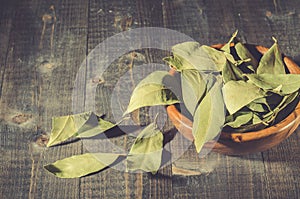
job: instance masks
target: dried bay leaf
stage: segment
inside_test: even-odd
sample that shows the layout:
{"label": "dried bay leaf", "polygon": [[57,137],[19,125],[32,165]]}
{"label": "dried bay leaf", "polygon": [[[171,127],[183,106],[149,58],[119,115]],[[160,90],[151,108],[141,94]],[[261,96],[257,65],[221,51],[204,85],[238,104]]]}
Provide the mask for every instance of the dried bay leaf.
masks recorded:
{"label": "dried bay leaf", "polygon": [[79,114],[78,114],[52,118],[52,128],[49,141],[48,142],[47,147],[48,147],[59,144],[63,142],[72,137],[87,137],[94,136],[107,130],[114,127],[116,124],[103,120],[92,112],[87,112]]}
{"label": "dried bay leaf", "polygon": [[268,124],[262,120],[261,120],[259,116],[255,114],[254,113],[251,121],[250,124],[246,124],[241,126],[241,127],[235,129],[236,132],[246,132],[259,130],[264,128],[268,126]]}
{"label": "dried bay leaf", "polygon": [[88,175],[105,169],[109,167],[109,166],[118,162],[118,159],[124,159],[124,155],[109,153],[86,153],[86,154],[71,156],[71,157],[56,161],[56,162],[44,166],[45,169],[50,172],[56,176],[60,178],[76,178]]}
{"label": "dried bay leaf", "polygon": [[193,126],[192,129],[193,135],[195,139],[194,142],[198,154],[205,143],[210,140],[211,140],[217,136],[220,132],[223,126],[225,119],[225,108],[221,91],[222,83],[222,79],[218,78],[216,82],[205,96],[196,109],[194,116]]}
{"label": "dried bay leaf", "polygon": [[282,55],[280,52],[277,41],[275,39],[275,43],[272,46],[261,58],[259,64],[257,68],[257,74],[286,74],[285,69],[284,63],[283,62]]}
{"label": "dried bay leaf", "polygon": [[124,115],[132,112],[133,111],[143,107],[149,106],[164,105],[169,105],[177,103],[179,103],[179,101],[173,92],[168,88],[164,85],[164,80],[168,78],[169,79],[174,79],[174,83],[176,83],[176,81],[175,77],[171,76],[167,71],[155,71],[142,80],[136,87],[133,92],[126,112],[125,111]]}
{"label": "dried bay leaf", "polygon": [[179,62],[181,64],[178,66],[174,66],[180,71],[190,69],[195,69],[201,71],[221,71],[222,64],[219,63],[222,62],[222,58],[218,58],[213,54],[209,54],[212,53],[217,53],[217,52],[207,48],[208,47],[203,47],[197,42],[185,42],[176,45],[172,47],[172,52],[175,60],[177,60],[175,64]]}
{"label": "dried bay leaf", "polygon": [[[267,113],[261,113],[253,112],[253,117],[250,123],[248,124],[243,125],[235,129],[235,131],[240,132],[244,132],[263,129],[268,126],[273,124],[277,119],[280,115],[280,119],[277,121],[280,121],[286,117],[289,112],[288,112],[293,110],[291,109],[286,112],[286,109],[299,95],[298,91],[294,93],[290,94],[283,97],[277,106],[272,110]],[[269,96],[266,98],[270,98],[273,96]],[[260,101],[260,99],[257,100]],[[235,113],[238,114],[238,113],[239,112]]]}
{"label": "dried bay leaf", "polygon": [[172,56],[168,56],[170,57],[164,57],[163,60],[164,61],[172,68],[176,70],[180,70],[177,68],[181,68],[181,62],[180,62]]}
{"label": "dried bay leaf", "polygon": [[300,86],[300,75],[298,74],[246,74],[246,75],[249,80],[249,82],[251,82],[257,86],[267,91],[272,91],[270,92],[276,93],[280,95],[287,95],[299,90]]}
{"label": "dried bay leaf", "polygon": [[267,103],[265,96],[264,98],[260,98],[255,100],[251,102],[247,105],[247,108],[254,112],[258,112],[260,113],[267,112],[271,110],[268,104]]}
{"label": "dried bay leaf", "polygon": [[227,62],[227,63],[224,67],[222,71],[222,74],[224,83],[226,83],[232,80],[239,81],[237,80],[242,80],[244,79],[243,74],[243,72],[235,65],[230,62]]}
{"label": "dried bay leaf", "polygon": [[181,79],[182,89],[183,101],[189,112],[193,115],[196,107],[199,101],[200,100],[201,100],[205,93],[206,89],[206,84],[207,82],[203,74],[196,70],[183,70],[181,73]]}
{"label": "dried bay leaf", "polygon": [[234,48],[235,48],[237,54],[241,60],[246,60],[250,58],[250,68],[255,71],[256,71],[256,70],[258,66],[258,61],[256,59],[249,51],[245,46],[245,45],[240,42],[236,43],[238,44],[235,44]]}
{"label": "dried bay leaf", "polygon": [[90,126],[85,125],[77,131],[76,137],[81,138],[87,138],[95,136],[108,130],[113,128],[118,125],[121,121],[115,124],[100,118],[98,118],[98,125],[94,126],[93,124],[88,125]]}
{"label": "dried bay leaf", "polygon": [[223,51],[229,54],[231,53],[231,43],[233,42],[237,35],[238,31],[237,29],[232,35],[232,36],[229,40],[221,49]]}
{"label": "dried bay leaf", "polygon": [[162,133],[157,127],[154,123],[152,123],[146,127],[137,137],[134,143],[131,148],[129,153],[127,157],[127,169],[130,171],[142,170],[148,172],[156,173],[159,169],[161,164],[162,153],[163,147],[163,135]]}
{"label": "dried bay leaf", "polygon": [[299,96],[299,92],[295,92],[288,95],[285,95],[282,99],[280,103],[271,111],[263,116],[263,120],[267,123],[269,123],[273,122],[276,118],[280,111],[282,111],[291,103]]}
{"label": "dried bay leaf", "polygon": [[222,70],[227,63],[227,60],[225,55],[224,52],[221,51],[211,47],[210,46],[202,45],[201,47],[208,55],[213,61],[216,64],[218,71],[222,71]]}
{"label": "dried bay leaf", "polygon": [[239,110],[243,107],[247,105],[254,100],[265,96],[265,93],[260,88],[253,84],[248,82],[242,81],[229,81],[224,85],[222,90],[223,92],[224,104],[225,102],[226,107],[230,114],[233,114]]}
{"label": "dried bay leaf", "polygon": [[224,126],[229,126],[233,128],[238,128],[252,120],[253,116],[253,112],[244,112],[240,111],[232,115],[227,116],[226,119],[227,120]]}

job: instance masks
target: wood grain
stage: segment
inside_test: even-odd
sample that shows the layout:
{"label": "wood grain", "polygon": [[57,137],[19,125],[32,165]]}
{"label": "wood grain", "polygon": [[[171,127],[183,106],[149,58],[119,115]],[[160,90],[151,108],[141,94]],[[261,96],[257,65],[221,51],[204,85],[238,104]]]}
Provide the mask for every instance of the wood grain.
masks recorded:
{"label": "wood grain", "polygon": [[[282,1],[271,1],[249,0],[242,1],[200,0],[181,1],[183,0],[157,0],[153,1],[141,0],[110,1],[90,0],[56,0],[50,1],[42,0],[12,1],[1,4],[0,11],[0,148],[1,152],[0,179],[0,198],[299,198],[300,183],[299,169],[300,157],[299,130],[278,146],[266,152],[243,156],[228,156],[212,153],[202,159],[198,157],[192,145],[173,165],[179,168],[194,171],[199,175],[178,175],[178,168],[173,174],[171,165],[164,168],[157,175],[125,173],[121,171],[112,169],[79,179],[59,179],[42,170],[43,165],[65,157],[86,152],[81,142],[45,149],[44,145],[51,128],[51,117],[72,113],[72,89],[79,68],[87,55],[100,43],[111,36],[131,28],[156,26],[169,28],[186,34],[203,44],[225,43],[235,29],[239,29],[239,36],[243,41],[268,46],[272,44],[271,36],[275,36],[279,42],[283,53],[299,62],[300,51],[299,46],[300,27],[299,18],[299,4],[298,0]],[[131,56],[129,52],[115,61],[103,75],[107,83],[97,86],[96,103],[97,113],[106,113],[107,118],[113,120],[114,116],[110,105],[112,92],[120,77],[130,69]],[[138,58],[133,59],[133,67],[146,63],[159,62],[166,52],[150,49],[137,50]],[[132,140],[126,138],[111,141],[127,148]],[[130,81],[125,83],[131,90],[133,85]],[[150,71],[141,68],[143,75]]]}

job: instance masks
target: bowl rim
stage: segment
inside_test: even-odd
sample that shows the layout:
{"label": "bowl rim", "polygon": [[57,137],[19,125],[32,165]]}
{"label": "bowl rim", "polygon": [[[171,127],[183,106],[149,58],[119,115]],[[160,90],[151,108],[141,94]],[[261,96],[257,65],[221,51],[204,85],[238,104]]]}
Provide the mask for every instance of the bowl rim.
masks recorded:
{"label": "bowl rim", "polygon": [[[298,119],[300,118],[300,100],[293,111],[284,119],[276,124],[266,128],[260,130],[247,132],[227,132],[221,131],[219,138],[225,140],[230,140],[237,143],[247,142],[260,139],[265,138],[274,134],[278,134],[285,129],[290,128],[294,128],[290,134],[297,128],[299,124],[295,125],[296,120],[299,123]],[[193,141],[194,139],[192,132],[192,126],[193,122],[185,116],[173,105],[169,105],[167,108],[167,112],[172,122],[181,134],[189,140]],[[300,67],[291,59],[283,54],[283,60],[286,66],[291,74],[300,74]],[[267,52],[269,48],[259,45],[252,45],[262,54]],[[216,44],[211,46],[212,47],[218,49],[222,48],[226,44]],[[171,69],[170,72],[171,75],[173,75],[177,72],[173,69]],[[231,44],[232,47],[235,44]]]}

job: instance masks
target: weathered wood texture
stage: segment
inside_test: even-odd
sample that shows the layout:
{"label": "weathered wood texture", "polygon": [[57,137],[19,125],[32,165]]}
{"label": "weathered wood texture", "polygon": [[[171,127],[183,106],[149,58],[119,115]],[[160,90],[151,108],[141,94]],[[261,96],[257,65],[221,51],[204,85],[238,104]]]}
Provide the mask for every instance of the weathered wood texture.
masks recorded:
{"label": "weathered wood texture", "polygon": [[[271,35],[277,38],[284,53],[300,63],[300,42],[298,41],[300,32],[300,3],[296,0],[276,0],[272,1],[248,0],[243,1],[199,0],[184,1],[180,0],[157,0],[153,1],[141,0],[110,1],[92,0],[65,0],[61,1],[30,0],[1,3],[0,10],[0,145],[1,154],[0,177],[0,198],[300,198],[300,130],[296,131],[293,135],[278,146],[266,152],[236,157],[212,154],[203,159],[198,158],[193,147],[189,148],[177,162],[173,168],[169,165],[161,170],[158,175],[126,173],[122,171],[112,169],[79,179],[59,179],[43,171],[43,165],[68,156],[82,153],[86,150],[81,141],[47,149],[44,146],[44,140],[51,129],[51,117],[72,113],[72,89],[79,68],[88,54],[100,43],[111,36],[129,29],[152,26],[169,28],[186,34],[203,44],[212,44],[226,42],[231,33],[238,29],[240,38],[246,42],[270,46],[272,42]],[[165,53],[159,50],[141,49],[134,52],[138,55],[133,58],[131,52],[115,60],[103,75],[105,83],[98,86],[96,97],[97,113],[105,113],[109,119],[114,120],[111,99],[114,88],[119,78],[130,68],[143,64],[161,61]],[[186,168],[202,174],[192,176],[177,175],[179,168]],[[128,145],[129,139],[113,140],[113,142],[122,145]],[[141,68],[140,75],[148,73],[147,69]],[[128,90],[136,83],[130,79]],[[119,109],[126,105],[118,104]]]}

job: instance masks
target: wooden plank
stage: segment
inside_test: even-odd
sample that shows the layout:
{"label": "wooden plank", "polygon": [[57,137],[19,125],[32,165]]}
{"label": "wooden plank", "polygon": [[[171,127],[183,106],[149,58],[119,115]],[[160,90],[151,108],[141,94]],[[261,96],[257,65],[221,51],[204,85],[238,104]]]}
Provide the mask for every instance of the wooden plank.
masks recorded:
{"label": "wooden plank", "polygon": [[270,198],[300,198],[300,185],[299,164],[300,160],[299,156],[300,154],[299,137],[300,136],[296,134],[299,133],[299,128],[291,137],[286,140],[276,147],[270,150],[263,153],[266,181],[266,185]]}
{"label": "wooden plank", "polygon": [[[18,32],[15,27],[19,25],[15,20],[20,14],[17,9],[21,10],[22,5],[15,5],[12,7],[6,4],[7,7],[1,9],[6,10],[12,14],[6,16],[9,22],[6,27],[1,27],[1,30],[6,30],[6,38],[8,39],[6,45],[1,38],[3,46],[8,45],[9,50],[5,53],[1,54],[1,60],[5,60],[5,62],[1,64],[2,80],[1,86],[2,90],[1,95],[1,123],[0,127],[1,137],[1,153],[3,150],[1,169],[1,196],[4,198],[19,198],[28,197],[30,180],[30,159],[28,153],[28,148],[27,139],[30,132],[29,129],[15,124],[12,118],[18,115],[21,111],[24,113],[28,99],[26,95],[31,86],[30,77],[27,79],[25,75],[20,78],[20,73],[27,71],[21,67],[25,56],[20,52],[25,48],[19,35],[23,33],[24,28],[20,27]],[[22,85],[23,84],[29,83],[26,90]],[[29,39],[27,34],[23,39]],[[16,84],[22,87],[20,90],[16,85]],[[20,108],[20,112],[16,112],[18,108]],[[27,99],[22,102],[22,98]],[[6,11],[2,12],[7,14]],[[9,28],[7,29],[2,29],[3,28]]]}
{"label": "wooden plank", "polygon": [[[1,4],[0,11],[0,146],[1,153],[0,180],[0,195],[4,198],[225,198],[300,198],[299,153],[299,130],[278,146],[266,152],[238,157],[225,156],[218,154],[211,154],[203,159],[199,159],[192,146],[175,164],[178,168],[172,171],[170,166],[161,170],[158,175],[144,174],[127,174],[122,171],[112,169],[80,179],[59,179],[45,172],[42,167],[43,165],[65,157],[86,152],[85,146],[78,142],[45,150],[44,144],[51,127],[51,117],[72,113],[72,88],[78,70],[86,54],[107,38],[131,28],[154,26],[171,28],[186,34],[203,44],[226,42],[234,30],[239,29],[241,39],[246,42],[263,44],[269,47],[272,43],[271,36],[275,36],[279,41],[283,52],[299,61],[299,39],[300,30],[299,15],[296,11],[299,6],[298,0],[282,1],[271,1],[249,0],[244,1],[194,0],[187,2],[179,0],[173,1],[164,0],[160,1],[127,1],[67,0],[50,2],[46,1],[30,0]],[[114,120],[114,115],[110,106],[113,89],[118,80],[130,67],[132,54],[128,53],[115,61],[104,74],[105,83],[98,86],[97,93],[97,113],[107,113],[107,118]],[[133,67],[152,62],[159,62],[163,56],[161,51],[149,50],[140,50],[135,52],[138,56],[132,62]],[[177,175],[179,166],[199,173],[193,176]],[[131,144],[132,139],[113,139],[112,143],[127,147]],[[125,85],[134,86],[130,79]],[[141,74],[146,74],[148,70],[142,69]]]}
{"label": "wooden plank", "polygon": [[0,43],[1,47],[0,52],[1,56],[0,65],[0,99],[1,97],[2,89],[2,85],[3,81],[5,68],[6,58],[9,50],[8,47],[9,39],[12,23],[13,18],[15,11],[15,5],[16,4],[12,3],[5,6],[5,10],[2,6],[0,9],[1,10],[0,25]]}
{"label": "wooden plank", "polygon": [[[148,26],[162,26],[162,13],[160,1],[134,1],[130,0],[126,1],[96,1],[92,0],[90,3],[88,33],[88,48],[89,52],[106,39],[118,33],[134,28]],[[81,197],[84,198],[158,198],[171,198],[171,180],[158,178],[160,177],[146,174],[142,174],[126,173],[122,171],[110,169],[99,174],[86,177],[81,179]],[[102,77],[105,81],[97,91],[97,112],[102,114],[105,113],[108,119],[115,120],[111,108],[111,100],[113,89],[122,89],[118,87],[114,87],[120,77],[129,69],[127,65],[132,58],[130,52],[126,52],[123,56],[119,58],[110,66]],[[136,53],[137,57],[132,62],[131,68],[139,65],[151,62],[156,58],[158,53],[148,50],[140,50]],[[129,147],[130,140],[125,137],[124,140],[117,139],[111,142]],[[170,173],[170,166],[162,170],[163,173]],[[147,74],[147,70],[141,68],[140,74]],[[128,82],[129,88],[134,86],[134,82]],[[120,44],[110,44],[116,47],[117,51]],[[121,107],[126,108],[126,102]],[[161,63],[161,56],[159,58]]]}
{"label": "wooden plank", "polygon": [[87,1],[59,1],[50,3],[45,1],[31,1],[18,2],[12,28],[9,44],[10,52],[7,57],[6,69],[4,73],[3,91],[1,98],[1,102],[4,107],[1,111],[3,122],[1,126],[1,145],[6,152],[5,161],[1,175],[1,183],[4,187],[4,198],[68,198],[78,198],[79,180],[62,180],[50,175],[41,167],[45,164],[75,154],[81,153],[81,146],[77,144],[45,150],[43,133],[49,133],[51,128],[51,117],[72,113],[71,102],[73,82],[78,69],[85,56],[86,48],[86,24],[83,19],[87,19]]}
{"label": "wooden plank", "polygon": [[[88,2],[83,0],[73,1],[66,0],[53,2],[57,21],[54,33],[52,36],[52,26],[46,28],[43,48],[39,56],[39,70],[37,76],[37,84],[40,85],[37,91],[36,99],[40,114],[39,119],[43,131],[49,132],[51,128],[51,117],[72,114],[72,95],[75,77],[81,64],[84,60],[86,55],[87,39],[86,41],[87,30]],[[31,185],[35,191],[32,195],[38,198],[80,198],[79,188],[80,184],[80,179],[59,179],[51,175],[41,168],[41,166],[72,155],[82,154],[82,147],[80,142],[72,144],[48,149],[43,152],[43,156],[40,160],[40,169],[37,165],[35,177],[38,183]],[[49,9],[50,4],[45,2],[40,6],[43,6],[39,14],[41,16],[51,13]],[[51,37],[53,37],[53,46],[51,46]],[[51,70],[46,70],[48,66]],[[38,157],[36,161],[38,165]]]}

